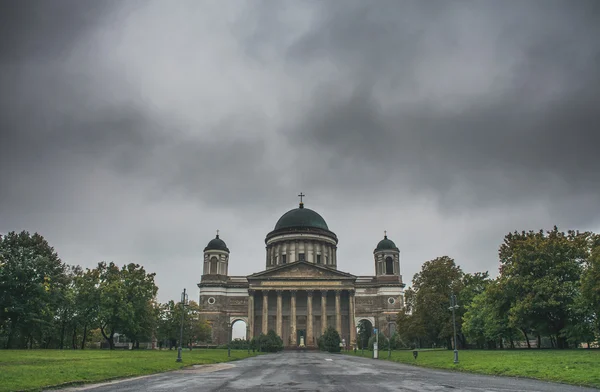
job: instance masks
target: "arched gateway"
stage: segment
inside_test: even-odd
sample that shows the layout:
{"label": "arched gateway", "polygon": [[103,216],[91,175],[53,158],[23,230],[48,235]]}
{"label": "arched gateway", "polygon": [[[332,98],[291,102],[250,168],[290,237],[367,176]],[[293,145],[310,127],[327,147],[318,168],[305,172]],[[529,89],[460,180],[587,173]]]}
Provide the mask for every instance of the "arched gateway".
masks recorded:
{"label": "arched gateway", "polygon": [[285,347],[297,347],[302,339],[308,347],[316,346],[317,340],[328,326],[333,326],[350,345],[356,345],[356,320],[369,319],[376,328],[386,323],[386,316],[396,314],[403,306],[403,286],[399,265],[399,250],[386,234],[374,251],[374,262],[375,276],[356,276],[338,270],[337,246],[338,239],[318,213],[305,207],[301,201],[299,207],[286,212],[277,222],[273,231],[267,234],[265,270],[248,276],[228,276],[230,251],[218,234],[204,250],[204,265],[203,274],[199,283],[201,314],[211,324],[213,343],[219,344],[226,343],[228,336],[228,328],[235,319],[247,321],[249,338],[273,330],[282,337]]}

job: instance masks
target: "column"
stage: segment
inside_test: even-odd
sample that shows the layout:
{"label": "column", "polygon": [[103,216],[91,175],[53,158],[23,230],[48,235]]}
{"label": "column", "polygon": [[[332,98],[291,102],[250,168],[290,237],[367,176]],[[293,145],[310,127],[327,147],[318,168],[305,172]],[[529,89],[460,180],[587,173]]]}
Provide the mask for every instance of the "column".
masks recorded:
{"label": "column", "polygon": [[247,339],[252,339],[254,335],[254,297],[255,291],[253,290],[249,290],[248,305],[248,334]]}
{"label": "column", "polygon": [[296,290],[292,290],[291,293],[291,326],[291,330],[292,344],[294,347],[297,343],[297,334],[296,313]]}
{"label": "column", "polygon": [[356,344],[356,337],[355,314],[355,291],[350,289],[349,294],[349,312],[350,340],[349,344],[352,345]]}
{"label": "column", "polygon": [[307,294],[307,340],[306,345],[309,346],[313,346],[313,316],[312,307],[313,291],[308,289]]}
{"label": "column", "polygon": [[268,290],[262,290],[263,300],[262,328],[262,332],[267,335],[268,329]]}
{"label": "column", "polygon": [[276,321],[276,331],[277,335],[281,337],[283,336],[282,331],[282,290],[277,290],[277,308]]}
{"label": "column", "polygon": [[341,290],[335,290],[335,299],[336,319],[336,329],[340,335],[342,334],[341,323],[341,311],[340,300]]}
{"label": "column", "polygon": [[321,330],[323,335],[327,327],[327,314],[326,310],[327,300],[327,290],[322,290],[321,293]]}

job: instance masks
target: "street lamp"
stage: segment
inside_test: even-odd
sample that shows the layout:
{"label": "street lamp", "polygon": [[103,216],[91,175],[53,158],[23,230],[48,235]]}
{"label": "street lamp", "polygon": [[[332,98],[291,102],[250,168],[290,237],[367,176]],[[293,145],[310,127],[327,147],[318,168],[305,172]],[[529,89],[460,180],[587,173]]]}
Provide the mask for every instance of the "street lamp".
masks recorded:
{"label": "street lamp", "polygon": [[178,356],[176,360],[176,362],[182,362],[181,354],[182,352],[183,330],[184,321],[185,305],[186,301],[188,297],[186,293],[186,289],[184,288],[181,299],[181,318],[180,337],[178,351]]}
{"label": "street lamp", "polygon": [[454,334],[454,364],[458,364],[459,362],[458,356],[457,341],[456,325],[455,316],[455,310],[459,308],[459,306],[457,303],[456,295],[452,292],[450,298],[450,305],[449,310],[453,311],[452,312],[452,318]]}
{"label": "street lamp", "polygon": [[227,322],[228,328],[228,345],[227,343],[228,351],[228,357],[232,356],[231,355],[231,350],[230,345],[231,341],[232,329],[232,325],[230,320],[230,316],[228,314],[228,324]]}
{"label": "street lamp", "polygon": [[389,334],[388,341],[388,359],[392,358],[391,357],[391,339],[392,335],[391,328],[391,319],[390,315],[387,315],[386,317],[388,325],[388,336]]}

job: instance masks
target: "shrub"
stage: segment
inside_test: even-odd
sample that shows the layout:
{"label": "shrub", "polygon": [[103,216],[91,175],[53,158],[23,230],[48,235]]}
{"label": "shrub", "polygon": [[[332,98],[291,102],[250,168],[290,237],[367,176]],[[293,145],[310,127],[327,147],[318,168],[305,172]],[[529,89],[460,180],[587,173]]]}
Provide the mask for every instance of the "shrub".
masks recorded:
{"label": "shrub", "polygon": [[325,331],[323,335],[318,339],[318,343],[320,350],[331,352],[333,353],[342,351],[340,345],[341,339],[339,333],[334,328],[330,326]]}
{"label": "shrub", "polygon": [[252,339],[251,345],[253,349],[258,349],[263,352],[277,352],[283,350],[283,340],[273,330],[269,330],[269,331],[266,335],[262,333],[256,338]]}

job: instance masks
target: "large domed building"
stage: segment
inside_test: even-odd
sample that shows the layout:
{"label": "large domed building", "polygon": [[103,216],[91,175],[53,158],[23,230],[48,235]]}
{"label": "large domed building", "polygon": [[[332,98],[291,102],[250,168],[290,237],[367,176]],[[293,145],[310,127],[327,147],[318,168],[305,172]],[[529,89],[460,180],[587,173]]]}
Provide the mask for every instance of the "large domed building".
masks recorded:
{"label": "large domed building", "polygon": [[374,327],[386,332],[393,327],[396,313],[403,307],[403,285],[399,262],[400,252],[395,243],[385,235],[374,248],[374,276],[356,276],[339,270],[337,255],[338,238],[320,214],[305,207],[302,200],[298,207],[283,214],[265,238],[266,250],[265,270],[246,276],[230,276],[228,271],[230,250],[218,234],[205,246],[203,273],[199,284],[202,315],[212,327],[213,344],[227,343],[229,329],[237,321],[244,321],[247,326],[247,336],[251,338],[272,329],[281,337],[286,347],[308,346],[313,347],[317,345],[317,340],[329,325],[335,327],[347,345],[356,345],[356,327],[361,320],[366,320]]}

